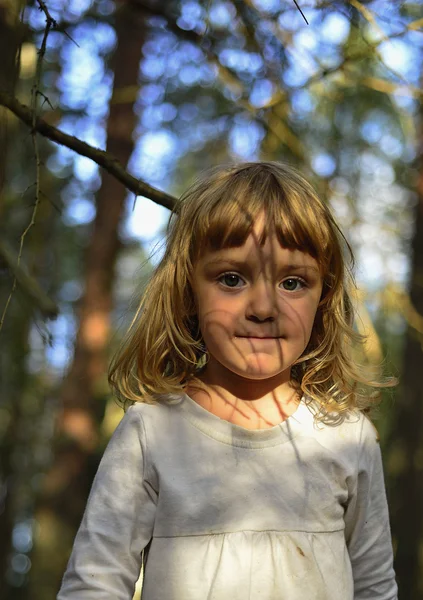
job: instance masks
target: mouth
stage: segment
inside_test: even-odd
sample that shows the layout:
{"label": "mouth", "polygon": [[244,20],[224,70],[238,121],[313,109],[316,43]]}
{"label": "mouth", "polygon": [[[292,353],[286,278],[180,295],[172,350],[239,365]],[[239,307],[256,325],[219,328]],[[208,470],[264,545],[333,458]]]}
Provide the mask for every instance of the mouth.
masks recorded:
{"label": "mouth", "polygon": [[262,340],[267,340],[280,339],[283,337],[281,336],[236,336],[243,339]]}

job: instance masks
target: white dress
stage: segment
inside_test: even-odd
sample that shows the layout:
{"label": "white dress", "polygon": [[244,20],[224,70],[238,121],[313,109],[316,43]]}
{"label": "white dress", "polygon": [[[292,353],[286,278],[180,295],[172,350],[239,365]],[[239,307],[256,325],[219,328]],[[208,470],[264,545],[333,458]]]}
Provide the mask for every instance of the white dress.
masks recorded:
{"label": "white dress", "polygon": [[313,416],[303,400],[294,414],[280,425],[265,430],[248,430],[223,420],[205,410],[186,395],[166,397],[153,405],[137,404],[128,410],[109,443],[96,476],[57,600],[131,600],[140,569],[142,550],[148,546],[142,600],[397,600],[397,589],[392,563],[392,548],[380,450],[373,425],[361,412],[352,413],[338,426],[314,425]]}

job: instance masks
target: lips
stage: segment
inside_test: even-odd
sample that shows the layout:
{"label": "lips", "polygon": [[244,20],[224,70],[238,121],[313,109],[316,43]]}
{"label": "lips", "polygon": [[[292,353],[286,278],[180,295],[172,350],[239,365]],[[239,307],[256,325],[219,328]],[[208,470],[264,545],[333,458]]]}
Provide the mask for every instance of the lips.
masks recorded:
{"label": "lips", "polygon": [[236,337],[248,339],[279,339],[283,336],[277,336],[271,335],[273,336],[255,335],[244,335],[240,336],[236,336]]}

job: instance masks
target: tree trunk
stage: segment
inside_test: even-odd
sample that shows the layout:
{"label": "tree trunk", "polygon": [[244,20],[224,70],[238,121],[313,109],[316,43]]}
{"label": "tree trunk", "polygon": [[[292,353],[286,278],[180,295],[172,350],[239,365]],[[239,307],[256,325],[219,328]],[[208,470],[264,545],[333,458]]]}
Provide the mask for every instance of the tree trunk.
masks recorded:
{"label": "tree trunk", "polygon": [[[36,516],[39,532],[36,542],[31,573],[31,600],[53,600],[57,593],[76,530],[80,522],[93,476],[98,463],[100,427],[108,394],[107,378],[108,348],[114,274],[114,267],[120,246],[119,229],[124,216],[126,189],[107,173],[102,172],[102,184],[96,200],[96,216],[86,252],[85,287],[79,310],[79,327],[75,343],[73,361],[64,380],[61,392],[60,413],[57,420],[57,438],[54,461],[46,477]],[[137,85],[143,38],[143,16],[125,3],[117,9],[115,22],[117,43],[112,65],[114,73],[113,98],[120,89]],[[123,104],[115,103],[112,99],[107,127],[107,151],[114,155],[123,165],[127,164],[133,150],[133,133],[135,121],[133,101]]]}
{"label": "tree trunk", "polygon": [[[19,398],[24,370],[25,350],[27,343],[27,334],[29,326],[28,315],[21,315],[21,319],[16,323],[15,338],[20,341],[9,347],[9,351],[0,357],[1,404],[9,414],[8,424],[2,431],[0,451],[0,593],[2,598],[6,587],[5,578],[12,546],[11,541],[14,522],[13,492],[15,483],[13,457],[20,414]],[[14,93],[19,68],[17,57],[22,35],[22,27],[20,20],[21,1],[9,0],[0,0],[0,90]],[[10,132],[9,121],[10,113],[0,106],[0,216],[2,212],[2,197],[4,190]],[[5,287],[4,294],[0,293],[0,314],[1,314],[13,280],[4,277]],[[0,272],[2,267],[0,259]]]}
{"label": "tree trunk", "polygon": [[[19,66],[17,62],[18,50],[22,40],[22,26],[20,22],[20,12],[23,5],[23,0],[0,0],[0,54],[1,58],[0,65],[0,91],[14,92],[17,79]],[[0,199],[5,181],[5,165],[8,147],[9,135],[9,129],[8,120],[11,114],[4,108],[0,106]]]}
{"label": "tree trunk", "polygon": [[[393,484],[390,494],[392,528],[396,551],[395,565],[399,584],[399,595],[402,600],[423,600],[423,555],[421,550],[423,542],[423,379],[421,375],[423,363],[423,330],[421,326],[413,327],[409,324],[407,329],[404,350],[403,366],[399,397],[392,416],[393,430],[388,444],[387,465]],[[418,313],[423,316],[423,138],[422,136],[419,157],[417,163],[419,172],[417,187],[418,200],[415,210],[415,228],[412,246],[412,257],[410,275],[410,300]],[[420,131],[423,136],[423,111],[421,107],[420,112]]]}

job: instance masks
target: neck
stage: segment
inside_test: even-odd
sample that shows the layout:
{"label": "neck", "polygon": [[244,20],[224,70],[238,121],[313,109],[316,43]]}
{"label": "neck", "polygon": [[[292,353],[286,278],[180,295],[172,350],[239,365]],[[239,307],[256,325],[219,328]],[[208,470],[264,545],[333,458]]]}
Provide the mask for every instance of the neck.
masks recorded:
{"label": "neck", "polygon": [[220,365],[210,361],[202,374],[190,382],[187,391],[188,395],[205,409],[221,418],[250,429],[259,429],[273,426],[285,420],[296,411],[301,397],[290,380],[290,373],[286,373],[264,380],[255,380],[247,379],[227,371],[222,375]]}

